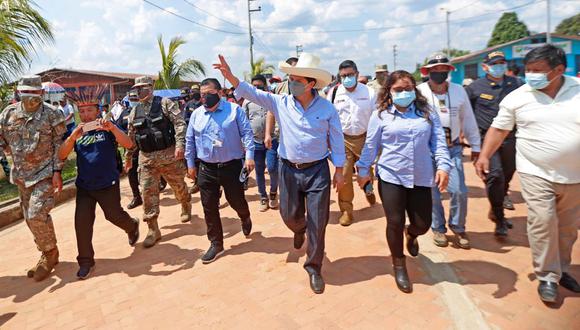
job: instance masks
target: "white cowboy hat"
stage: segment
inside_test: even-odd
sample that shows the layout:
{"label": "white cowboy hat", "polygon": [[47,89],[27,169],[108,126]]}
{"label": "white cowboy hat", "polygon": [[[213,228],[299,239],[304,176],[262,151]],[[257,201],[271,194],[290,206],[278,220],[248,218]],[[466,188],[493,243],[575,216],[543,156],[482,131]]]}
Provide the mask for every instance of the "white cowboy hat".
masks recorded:
{"label": "white cowboy hat", "polygon": [[314,55],[309,53],[303,52],[300,56],[295,66],[291,66],[285,62],[279,62],[279,69],[286,74],[316,79],[316,84],[313,88],[320,89],[325,87],[332,81],[332,77],[331,73],[323,69],[319,69],[320,58]]}

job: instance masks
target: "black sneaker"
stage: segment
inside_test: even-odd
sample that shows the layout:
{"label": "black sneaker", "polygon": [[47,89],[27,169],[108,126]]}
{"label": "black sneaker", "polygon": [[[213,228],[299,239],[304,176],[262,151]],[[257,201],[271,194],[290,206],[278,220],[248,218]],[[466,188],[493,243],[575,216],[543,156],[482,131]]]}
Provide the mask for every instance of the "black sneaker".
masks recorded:
{"label": "black sneaker", "polygon": [[223,245],[212,243],[207,251],[201,258],[203,264],[208,264],[216,260],[218,257],[224,253],[224,250]]}
{"label": "black sneaker", "polygon": [[135,246],[139,238],[139,221],[138,219],[134,219],[135,225],[135,229],[132,231],[128,233],[128,241],[130,246]]}
{"label": "black sneaker", "polygon": [[247,219],[243,220],[242,221],[242,229],[243,233],[245,236],[249,236],[251,232],[252,228],[252,223],[251,218],[248,217]]}
{"label": "black sneaker", "polygon": [[507,224],[505,220],[498,220],[500,221],[496,221],[496,225],[494,234],[498,237],[506,237],[508,234],[508,229]]}
{"label": "black sneaker", "polygon": [[86,265],[81,265],[77,273],[77,277],[79,280],[83,280],[88,278],[91,275],[95,268],[95,265],[90,266]]}
{"label": "black sneaker", "polygon": [[511,199],[509,195],[504,196],[503,207],[505,209],[511,210],[515,210],[515,208]]}

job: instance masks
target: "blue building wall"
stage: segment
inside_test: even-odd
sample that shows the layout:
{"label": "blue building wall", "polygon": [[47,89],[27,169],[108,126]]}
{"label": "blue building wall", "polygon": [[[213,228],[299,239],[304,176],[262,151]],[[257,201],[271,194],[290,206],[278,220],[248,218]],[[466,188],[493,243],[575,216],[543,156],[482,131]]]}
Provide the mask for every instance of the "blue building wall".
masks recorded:
{"label": "blue building wall", "polygon": [[[571,42],[571,52],[566,55],[567,61],[566,75],[576,76],[580,70],[580,41],[578,40],[555,37],[551,37],[553,42]],[[469,59],[462,62],[453,63],[457,70],[451,73],[451,81],[455,83],[462,84],[465,77],[465,66],[471,64],[477,64],[477,76],[482,77],[486,75],[481,66],[483,60],[487,53],[483,53],[474,58]],[[523,77],[524,72],[523,57],[513,58],[513,46],[520,45],[532,44],[532,38],[516,43],[494,49],[493,51],[501,50],[504,53],[508,62],[517,64],[521,70],[520,75]],[[540,36],[536,39],[541,39],[545,40],[545,36]]]}

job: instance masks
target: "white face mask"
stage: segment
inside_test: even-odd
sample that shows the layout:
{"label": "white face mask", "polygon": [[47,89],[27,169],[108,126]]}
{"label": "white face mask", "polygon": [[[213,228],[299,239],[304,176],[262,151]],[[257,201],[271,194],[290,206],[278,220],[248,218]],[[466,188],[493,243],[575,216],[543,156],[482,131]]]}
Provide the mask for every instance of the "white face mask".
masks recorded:
{"label": "white face mask", "polygon": [[544,73],[540,73],[526,72],[525,75],[525,80],[526,82],[532,89],[539,90],[543,89],[549,86],[550,84],[555,78],[551,80],[548,80],[548,74],[554,70],[550,70],[549,72]]}

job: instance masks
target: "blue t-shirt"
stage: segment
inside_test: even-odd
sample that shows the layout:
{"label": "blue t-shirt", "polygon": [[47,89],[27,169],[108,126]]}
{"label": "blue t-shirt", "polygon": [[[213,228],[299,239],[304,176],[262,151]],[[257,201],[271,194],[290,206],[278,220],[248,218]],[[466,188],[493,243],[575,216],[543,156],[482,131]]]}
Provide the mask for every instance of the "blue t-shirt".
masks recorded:
{"label": "blue t-shirt", "polygon": [[87,133],[79,138],[75,144],[74,149],[77,154],[77,174],[76,185],[81,188],[87,190],[98,190],[110,187],[119,181],[119,172],[117,168],[116,153],[116,140],[112,133],[105,131],[97,131],[95,130]]}

